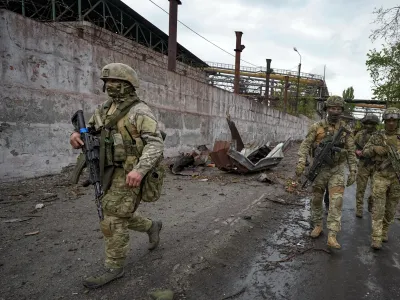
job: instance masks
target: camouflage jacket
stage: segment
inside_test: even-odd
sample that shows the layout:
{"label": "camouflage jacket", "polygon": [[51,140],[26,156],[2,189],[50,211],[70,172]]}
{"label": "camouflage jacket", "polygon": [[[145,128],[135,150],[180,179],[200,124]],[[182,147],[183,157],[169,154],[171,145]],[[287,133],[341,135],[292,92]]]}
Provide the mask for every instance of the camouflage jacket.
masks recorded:
{"label": "camouflage jacket", "polygon": [[[139,155],[131,161],[125,163],[129,166],[127,171],[133,170],[139,172],[143,176],[161,160],[164,148],[164,142],[158,126],[157,121],[153,113],[147,104],[139,99],[136,95],[131,95],[124,101],[129,101],[134,103],[127,114],[117,123],[116,129],[122,136],[125,145],[127,140],[135,139],[137,145],[140,140],[141,147]],[[96,118],[96,113],[99,112],[99,116],[103,123],[103,124],[107,124],[108,117],[111,116],[118,111],[118,107],[122,105],[122,103],[115,104],[110,99],[101,105],[99,107],[91,118],[88,123],[92,127],[98,129],[98,122],[99,118]]]}
{"label": "camouflage jacket", "polygon": [[373,134],[363,149],[363,156],[370,158],[375,161],[377,169],[388,169],[389,171],[393,171],[388,158],[388,154],[383,155],[383,156],[376,154],[374,150],[374,146],[385,146],[385,143],[394,146],[399,152],[400,148],[400,130],[398,128],[397,133],[389,135],[383,130],[378,131]]}
{"label": "camouflage jacket", "polygon": [[365,129],[364,129],[360,131],[355,135],[354,141],[355,139],[355,144],[357,149],[362,150],[367,143],[369,139],[372,135],[374,133],[370,133]]}
{"label": "camouflage jacket", "polygon": [[[338,131],[340,127],[344,127],[351,132],[351,128],[342,120],[335,124],[331,124],[325,119],[312,124],[308,132],[306,137],[301,144],[298,152],[299,162],[305,163],[310,150],[315,150],[319,145],[323,141],[327,134],[334,135]],[[344,151],[334,155],[336,156],[334,160],[337,166],[345,161],[347,156],[347,162],[349,166],[350,171],[355,171],[357,167],[357,162],[355,154],[355,147],[353,134],[342,133],[344,134],[340,140],[340,142]]]}

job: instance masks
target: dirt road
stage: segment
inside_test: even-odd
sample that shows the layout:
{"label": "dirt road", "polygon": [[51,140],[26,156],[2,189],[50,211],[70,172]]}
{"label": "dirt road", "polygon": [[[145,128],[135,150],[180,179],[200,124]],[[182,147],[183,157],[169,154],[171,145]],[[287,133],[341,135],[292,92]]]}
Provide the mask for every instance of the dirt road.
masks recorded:
{"label": "dirt road", "polygon": [[[139,210],[143,215],[163,221],[162,239],[159,248],[152,252],[147,251],[147,235],[131,232],[131,251],[126,263],[126,276],[98,290],[86,290],[81,283],[81,279],[97,269],[102,263],[104,258],[102,235],[100,231],[91,187],[69,186],[67,179],[68,173],[15,182],[0,184],[1,195],[0,202],[0,249],[1,253],[0,268],[1,299],[149,299],[148,293],[156,289],[170,289],[174,291],[177,299],[223,299],[238,292],[242,292],[243,287],[235,279],[247,277],[249,265],[255,254],[278,250],[282,253],[293,253],[299,246],[306,247],[310,240],[305,236],[309,227],[307,216],[303,211],[305,202],[301,196],[294,196],[287,193],[284,188],[285,179],[293,175],[298,144],[294,144],[280,165],[268,173],[275,183],[262,183],[257,181],[258,174],[250,176],[228,174],[213,168],[206,168],[200,177],[175,176],[169,173],[166,179],[164,193],[158,202],[141,204]],[[43,208],[35,209],[36,204],[44,204]]]}

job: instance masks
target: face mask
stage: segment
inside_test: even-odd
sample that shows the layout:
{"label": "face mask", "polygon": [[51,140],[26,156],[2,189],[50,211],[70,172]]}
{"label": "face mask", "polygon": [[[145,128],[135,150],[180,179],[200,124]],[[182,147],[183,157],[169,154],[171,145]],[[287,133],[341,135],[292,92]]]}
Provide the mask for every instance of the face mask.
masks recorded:
{"label": "face mask", "polygon": [[129,83],[125,82],[107,82],[106,85],[106,90],[108,94],[114,101],[119,102],[125,101],[124,100],[124,98],[128,96],[132,91],[132,87]]}

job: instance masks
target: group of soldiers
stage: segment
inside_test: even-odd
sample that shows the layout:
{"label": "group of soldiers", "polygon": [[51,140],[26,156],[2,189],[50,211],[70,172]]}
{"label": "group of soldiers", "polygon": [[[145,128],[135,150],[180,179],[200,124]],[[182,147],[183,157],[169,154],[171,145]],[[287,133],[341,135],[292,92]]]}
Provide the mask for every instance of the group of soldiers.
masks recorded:
{"label": "group of soldiers", "polygon": [[[70,137],[70,143],[74,149],[86,148],[81,135],[91,131],[99,137],[101,186],[104,192],[102,196],[100,226],[105,242],[105,259],[104,268],[98,273],[84,279],[83,284],[89,288],[98,288],[124,275],[124,264],[129,248],[129,230],[147,233],[149,240],[149,250],[155,249],[159,243],[159,234],[162,227],[161,221],[155,221],[141,216],[137,211],[140,201],[152,202],[159,198],[165,174],[162,164],[164,145],[164,136],[153,113],[147,104],[139,99],[137,92],[139,81],[136,71],[127,65],[119,63],[105,65],[101,72],[101,78],[104,82],[103,91],[107,93],[107,100],[97,108],[88,123],[88,128],[76,128]],[[334,167],[323,167],[313,183],[313,197],[311,202],[312,220],[315,226],[310,235],[315,238],[323,232],[322,200],[327,186],[329,194],[329,211],[327,219],[328,235],[328,247],[341,248],[336,237],[341,228],[341,215],[345,182],[345,163],[347,159],[350,172],[347,182],[347,187],[357,181],[357,216],[362,217],[364,193],[368,179],[372,177],[372,197],[368,207],[372,210],[372,248],[380,249],[382,241],[387,242],[389,225],[393,220],[395,211],[400,194],[400,185],[392,166],[387,163],[388,152],[386,144],[394,145],[398,150],[399,146],[398,121],[400,117],[400,111],[389,107],[383,114],[385,125],[385,131],[374,132],[379,121],[375,116],[364,118],[365,129],[356,135],[355,142],[352,134],[343,134],[337,147],[343,150],[333,154]],[[336,133],[342,125],[348,127],[341,117],[345,104],[341,97],[333,96],[326,101],[327,118],[313,125],[300,147],[298,164],[296,170],[298,177],[304,171],[308,153],[313,153]],[[357,167],[357,156],[360,160]]]}
{"label": "group of soldiers", "polygon": [[[336,238],[341,229],[341,219],[344,190],[356,182],[357,186],[355,203],[356,209],[356,217],[363,218],[364,196],[369,179],[371,184],[371,194],[368,200],[368,210],[372,215],[372,223],[371,246],[374,250],[382,249],[382,242],[388,242],[389,225],[393,222],[400,196],[400,177],[397,168],[400,146],[400,131],[399,126],[400,110],[394,107],[389,107],[383,112],[382,119],[384,123],[384,129],[377,130],[380,120],[376,115],[368,114],[362,119],[363,129],[354,136],[351,129],[341,117],[344,110],[344,99],[339,96],[330,96],[325,103],[324,110],[328,113],[326,118],[313,124],[309,130],[306,137],[300,146],[298,154],[299,158],[296,168],[296,175],[299,179],[305,169],[308,156],[314,157],[317,152],[330,142],[342,126],[346,129],[334,147],[340,151],[332,151],[330,158],[334,164],[323,164],[318,173],[312,185],[311,214],[313,229],[310,235],[313,239],[319,237],[323,231],[322,203],[324,196],[329,195],[329,203],[325,203],[328,210],[327,223],[328,235],[327,246],[337,249],[342,248]],[[346,182],[345,178],[345,167],[347,163],[349,172]]]}

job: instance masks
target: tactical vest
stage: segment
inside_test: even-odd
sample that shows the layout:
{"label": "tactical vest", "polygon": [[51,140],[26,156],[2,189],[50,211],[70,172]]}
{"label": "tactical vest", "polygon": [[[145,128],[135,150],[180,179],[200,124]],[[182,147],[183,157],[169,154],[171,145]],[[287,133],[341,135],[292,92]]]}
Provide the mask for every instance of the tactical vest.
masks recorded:
{"label": "tactical vest", "polygon": [[[318,124],[315,141],[313,147],[313,153],[314,155],[316,149],[321,146],[323,146],[324,143],[332,141],[334,135],[339,128],[337,129],[324,120],[323,120],[318,123]],[[345,158],[343,154],[344,153],[334,153],[332,158],[335,163],[343,162]],[[334,146],[344,149],[345,143],[346,133],[344,132],[338,143]],[[340,122],[340,126],[345,126],[344,122]]]}
{"label": "tactical vest", "polygon": [[[385,131],[386,130],[382,130],[377,133],[381,136],[382,140],[386,142],[387,144],[392,146],[399,151],[400,151],[400,129],[398,129],[396,134],[388,136]],[[389,158],[385,155],[386,156],[381,156],[375,155],[374,160],[376,164],[377,170],[383,170],[394,171],[394,170]],[[383,142],[382,147],[384,144]]]}
{"label": "tactical vest", "polygon": [[127,171],[132,170],[137,163],[142,153],[144,146],[144,144],[135,126],[129,121],[128,114],[129,110],[134,106],[140,103],[140,101],[126,101],[121,103],[117,106],[110,101],[107,101],[104,105],[96,109],[93,119],[94,123],[89,124],[98,129],[102,128],[103,126],[107,129],[101,131],[100,144],[100,152],[104,151],[104,161],[99,163],[102,165],[100,167],[106,168],[111,166],[122,167]]}

